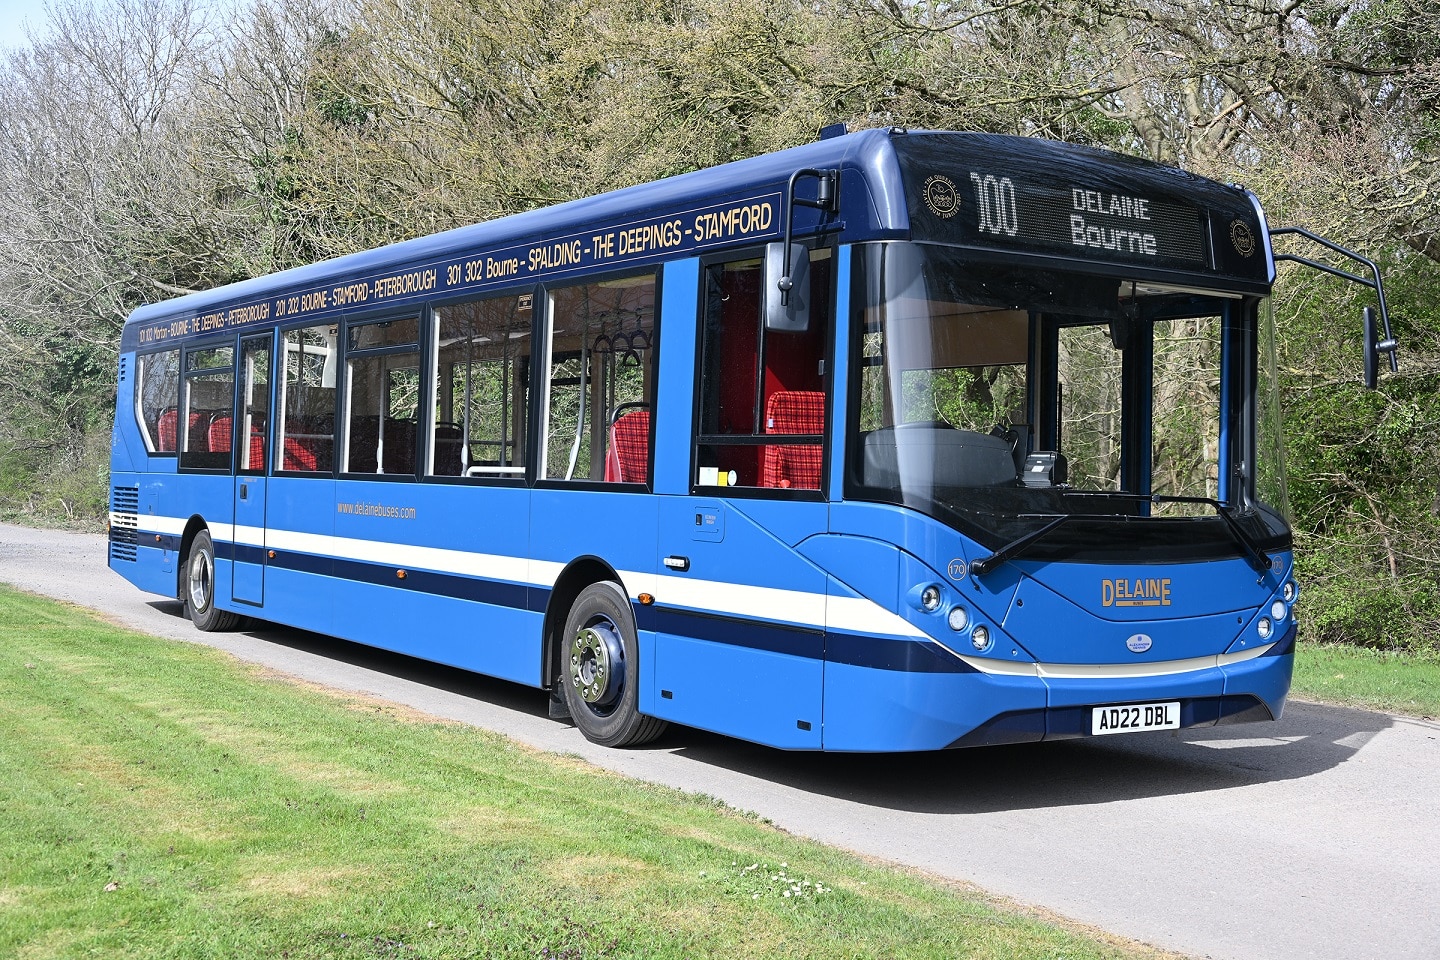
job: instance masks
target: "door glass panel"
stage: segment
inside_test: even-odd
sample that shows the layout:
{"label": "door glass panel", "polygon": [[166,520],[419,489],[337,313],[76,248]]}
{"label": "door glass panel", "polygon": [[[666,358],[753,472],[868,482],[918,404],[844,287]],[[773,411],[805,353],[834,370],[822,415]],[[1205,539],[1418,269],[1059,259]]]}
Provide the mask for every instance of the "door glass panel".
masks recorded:
{"label": "door glass panel", "polygon": [[266,433],[269,421],[269,401],[271,340],[267,338],[242,342],[241,374],[242,381],[240,411],[241,422],[235,436],[248,439],[235,441],[239,451],[238,467],[241,473],[264,471],[266,462]]}

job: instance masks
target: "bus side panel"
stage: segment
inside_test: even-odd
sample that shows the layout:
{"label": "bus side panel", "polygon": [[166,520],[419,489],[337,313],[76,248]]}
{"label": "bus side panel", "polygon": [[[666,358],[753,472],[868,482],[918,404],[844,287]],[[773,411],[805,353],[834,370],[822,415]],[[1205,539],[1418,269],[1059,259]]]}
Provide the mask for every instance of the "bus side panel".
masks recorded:
{"label": "bus side panel", "polygon": [[342,552],[336,558],[334,633],[349,640],[533,686],[541,684],[540,614],[529,610],[532,586],[527,582],[531,491],[522,488],[440,484],[402,484],[346,480],[336,483],[335,540]]}
{"label": "bus side panel", "polygon": [[[184,532],[191,518],[198,517],[203,521],[210,534],[215,550],[215,583],[229,583],[231,575],[231,542],[233,535],[233,482],[230,475],[187,473],[152,477],[141,489],[141,540],[149,525],[166,535],[169,556],[162,559],[162,568],[178,569],[185,559],[179,555]],[[229,590],[216,590],[215,605],[222,609],[234,609],[229,600]],[[161,469],[174,469],[174,458],[161,461]],[[172,573],[171,585],[165,592],[171,596],[177,595]]]}
{"label": "bus side panel", "polygon": [[333,633],[333,572],[335,496],[335,481],[327,477],[296,477],[280,476],[269,479],[267,495],[266,535],[267,549],[276,555],[268,560],[265,575],[265,602],[262,612],[247,604],[237,604],[234,609],[276,622],[322,633]]}
{"label": "bus side panel", "polygon": [[822,664],[817,660],[739,646],[748,630],[742,625],[717,623],[713,628],[722,635],[730,631],[732,638],[710,641],[663,633],[657,646],[655,670],[656,716],[782,749],[819,749],[821,745],[822,711],[821,696]]}
{"label": "bus side panel", "polygon": [[108,565],[116,573],[142,590],[174,599],[178,595],[173,545],[178,538],[165,536],[153,521],[140,507],[143,475],[116,471],[111,474],[112,497],[111,510],[113,516],[108,547]]}
{"label": "bus side panel", "polygon": [[542,488],[534,491],[531,551],[536,562],[532,579],[546,590],[552,588],[563,570],[578,558],[588,557],[600,560],[617,573],[628,596],[634,599],[638,593],[651,591],[657,562],[656,550],[658,499],[641,491],[565,490]]}
{"label": "bus side panel", "polygon": [[[532,686],[540,686],[540,615],[522,609],[477,602],[429,591],[450,590],[466,591],[467,585],[485,590],[477,581],[423,571],[408,572],[405,582],[396,581],[393,569],[376,567],[366,575],[382,578],[388,575],[394,585],[351,579],[336,579],[335,635],[349,640],[434,662]],[[522,596],[527,591],[523,585],[512,585],[511,589]]]}
{"label": "bus side panel", "polygon": [[918,751],[943,749],[984,724],[1013,713],[1026,725],[1025,729],[1007,728],[1001,742],[1039,741],[1046,735],[1042,719],[1047,691],[1037,678],[980,674],[881,669],[829,661],[825,671],[825,713],[824,748],[828,751],[876,752],[881,751]]}
{"label": "bus side panel", "polygon": [[[778,747],[797,749],[820,749],[822,718],[825,574],[749,515],[783,507],[761,501],[729,501],[697,497],[676,497],[661,501],[661,556],[685,558],[689,569],[660,569],[655,583],[656,605],[645,612],[656,632],[654,673],[649,679],[657,717]],[[801,527],[824,530],[827,504],[792,500],[782,506],[791,513],[790,534]]]}

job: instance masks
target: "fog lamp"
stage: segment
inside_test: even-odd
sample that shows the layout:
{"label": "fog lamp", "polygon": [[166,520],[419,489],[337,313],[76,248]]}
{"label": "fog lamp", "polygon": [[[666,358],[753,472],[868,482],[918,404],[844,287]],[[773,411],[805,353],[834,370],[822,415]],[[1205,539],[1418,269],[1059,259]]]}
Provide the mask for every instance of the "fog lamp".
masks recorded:
{"label": "fog lamp", "polygon": [[972,632],[971,637],[972,646],[978,651],[983,651],[989,647],[990,643],[988,628],[982,624],[976,626]]}
{"label": "fog lamp", "polygon": [[1257,624],[1257,631],[1260,639],[1264,640],[1269,638],[1272,632],[1272,621],[1267,617],[1261,617]]}

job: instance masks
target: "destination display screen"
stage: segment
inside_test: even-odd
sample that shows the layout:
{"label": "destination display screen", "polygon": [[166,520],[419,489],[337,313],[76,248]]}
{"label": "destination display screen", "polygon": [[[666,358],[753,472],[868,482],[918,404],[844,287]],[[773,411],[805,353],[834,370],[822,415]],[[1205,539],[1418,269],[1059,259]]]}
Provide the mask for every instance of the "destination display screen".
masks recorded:
{"label": "destination display screen", "polygon": [[[1258,256],[1258,224],[1240,192],[1180,171],[1116,155],[1013,137],[919,135],[897,141],[914,239],[1040,253],[1192,271],[1220,271],[1254,279],[1264,277],[1264,256]],[[1210,222],[1218,204],[1225,224],[1227,250],[1211,252]]]}

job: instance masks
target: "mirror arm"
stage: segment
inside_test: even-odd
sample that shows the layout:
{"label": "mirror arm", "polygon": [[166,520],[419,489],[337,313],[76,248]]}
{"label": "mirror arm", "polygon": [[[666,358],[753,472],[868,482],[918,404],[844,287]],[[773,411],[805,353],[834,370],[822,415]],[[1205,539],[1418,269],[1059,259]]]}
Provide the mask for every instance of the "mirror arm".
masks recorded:
{"label": "mirror arm", "polygon": [[[838,183],[839,171],[834,169],[821,170],[812,168],[801,168],[792,174],[788,183],[786,218],[784,238],[785,271],[776,284],[781,292],[781,306],[788,306],[790,289],[794,286],[789,269],[795,207],[802,206],[816,208],[828,213],[835,213],[838,209]],[[795,189],[800,178],[807,176],[817,178],[817,198],[813,200],[798,197]]]}
{"label": "mirror arm", "polygon": [[[1302,228],[1287,227],[1269,230],[1270,238],[1288,234],[1298,235],[1367,267],[1370,273],[1369,278],[1324,264],[1313,259],[1291,254],[1272,254],[1273,262],[1285,261],[1296,262],[1333,276],[1371,288],[1377,293],[1380,323],[1384,331],[1384,340],[1379,340],[1372,332],[1374,328],[1373,312],[1368,307],[1369,315],[1366,319],[1366,355],[1386,353],[1391,371],[1398,372],[1398,342],[1392,332],[1381,274],[1377,265],[1371,260],[1353,251]],[[1374,385],[1367,362],[1367,387],[1373,389]]]}

